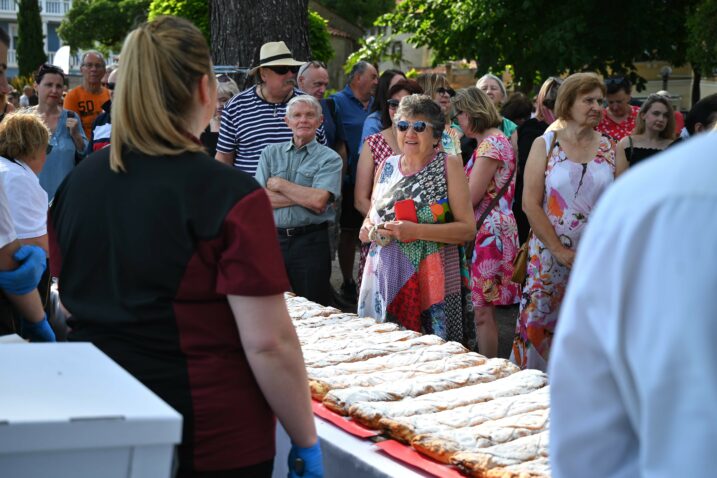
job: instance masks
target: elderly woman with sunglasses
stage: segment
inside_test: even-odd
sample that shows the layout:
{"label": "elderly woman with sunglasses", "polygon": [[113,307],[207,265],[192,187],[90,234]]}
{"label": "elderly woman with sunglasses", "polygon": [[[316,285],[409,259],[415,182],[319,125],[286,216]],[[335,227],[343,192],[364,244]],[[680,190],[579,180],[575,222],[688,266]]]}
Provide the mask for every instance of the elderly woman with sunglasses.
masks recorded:
{"label": "elderly woman with sunglasses", "polygon": [[216,155],[216,148],[219,137],[219,133],[221,124],[221,117],[224,106],[232,97],[239,93],[239,89],[235,81],[225,74],[216,75],[216,85],[217,90],[216,107],[214,114],[209,124],[200,137],[200,141],[204,144],[207,149],[208,154],[213,157]]}
{"label": "elderly woman with sunglasses", "polygon": [[54,198],[55,192],[64,179],[75,166],[78,158],[84,154],[88,143],[83,129],[77,114],[62,107],[62,96],[65,78],[63,70],[55,66],[43,64],[35,75],[35,89],[38,93],[39,103],[33,110],[39,113],[51,133],[49,144],[52,149],[39,176],[41,186],[47,192],[50,202]]}
{"label": "elderly woman with sunglasses", "polygon": [[498,350],[498,334],[495,319],[495,306],[517,304],[520,299],[520,286],[512,282],[513,260],[519,247],[516,222],[511,208],[515,189],[516,157],[508,139],[500,129],[501,117],[489,97],[477,87],[459,90],[453,101],[453,107],[456,112],[456,117],[465,135],[476,140],[478,146],[465,168],[469,184],[470,197],[476,219],[483,218],[479,224],[473,254],[469,259],[471,274],[470,281],[477,339],[479,352],[489,357],[496,357]]}
{"label": "elderly woman with sunglasses", "polygon": [[467,185],[460,161],[437,149],[445,124],[445,114],[430,96],[412,95],[402,99],[395,115],[398,145],[403,154],[388,157],[376,172],[377,178],[372,196],[371,207],[360,231],[360,240],[370,245],[358,301],[358,313],[378,320],[395,322],[408,329],[438,335],[447,340],[455,340],[475,350],[475,330],[469,304],[468,275],[463,244],[475,237],[475,225]]}
{"label": "elderly woman with sunglasses", "polygon": [[451,98],[455,95],[455,91],[451,88],[445,75],[436,73],[419,75],[416,80],[423,89],[425,94],[429,96],[440,106],[445,118],[445,124],[441,138],[440,146],[448,155],[461,155],[461,133],[457,128],[453,128],[450,123],[451,113]]}
{"label": "elderly woman with sunglasses", "polygon": [[[399,154],[400,150],[397,140],[393,119],[401,99],[412,94],[420,94],[424,92],[416,81],[404,79],[398,82],[388,90],[388,98],[380,108],[382,125],[382,130],[367,137],[363,144],[357,168],[357,174],[354,197],[354,206],[364,218],[367,215],[371,205],[371,197],[376,169],[380,167],[384,160],[390,156]],[[360,290],[363,269],[368,251],[368,244],[362,244],[360,253],[357,285]]]}

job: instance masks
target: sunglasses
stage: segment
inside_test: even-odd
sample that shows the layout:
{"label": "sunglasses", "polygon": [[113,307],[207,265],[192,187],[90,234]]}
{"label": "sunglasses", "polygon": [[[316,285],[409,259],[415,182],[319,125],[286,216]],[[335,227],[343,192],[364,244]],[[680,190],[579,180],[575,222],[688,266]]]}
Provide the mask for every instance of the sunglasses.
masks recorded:
{"label": "sunglasses", "polygon": [[48,155],[52,152],[53,148],[54,147],[50,144],[48,144],[46,148],[46,155]]}
{"label": "sunglasses", "polygon": [[451,88],[440,87],[436,89],[436,93],[441,94],[446,94],[451,97],[455,96],[456,92]]}
{"label": "sunglasses", "polygon": [[626,83],[626,78],[621,76],[617,77],[614,77],[605,79],[605,85],[607,86],[611,86],[622,85]]}
{"label": "sunglasses", "polygon": [[421,120],[411,123],[405,120],[402,120],[396,123],[397,129],[401,132],[406,132],[411,126],[416,133],[421,133],[425,131],[427,127],[432,126]]}
{"label": "sunglasses", "polygon": [[306,71],[307,70],[311,67],[316,68],[321,68],[326,69],[327,67],[325,63],[320,61],[315,60],[311,60],[303,64],[298,71],[298,76],[303,76]]}
{"label": "sunglasses", "polygon": [[400,101],[395,99],[390,99],[386,101],[389,108],[397,108],[399,105]]}
{"label": "sunglasses", "polygon": [[217,81],[220,83],[225,83],[233,80],[227,75],[225,74],[220,74],[216,76]]}
{"label": "sunglasses", "polygon": [[115,89],[116,83],[114,82],[108,82],[106,85],[107,88],[112,91]]}
{"label": "sunglasses", "polygon": [[288,73],[290,71],[295,74],[299,71],[300,67],[298,66],[292,66],[281,65],[277,66],[270,66],[264,67],[269,69],[275,73],[279,75],[284,75]]}

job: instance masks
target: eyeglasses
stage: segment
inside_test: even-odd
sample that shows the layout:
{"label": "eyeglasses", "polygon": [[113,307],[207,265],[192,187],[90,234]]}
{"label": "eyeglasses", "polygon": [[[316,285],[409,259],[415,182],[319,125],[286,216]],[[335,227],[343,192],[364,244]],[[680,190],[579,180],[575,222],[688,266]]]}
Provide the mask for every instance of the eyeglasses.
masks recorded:
{"label": "eyeglasses", "polygon": [[39,67],[37,75],[39,76],[43,76],[46,74],[58,74],[64,77],[64,71],[60,68],[56,66],[48,64],[43,64]]}
{"label": "eyeglasses", "polygon": [[455,110],[455,111],[451,119],[453,123],[458,121],[458,116],[460,116],[463,112],[459,110]]}
{"label": "eyeglasses", "polygon": [[436,89],[436,93],[441,94],[446,94],[451,97],[455,97],[456,91],[451,88],[440,87]]}
{"label": "eyeglasses", "polygon": [[48,155],[52,152],[53,148],[54,147],[50,144],[48,144],[46,148],[46,155]]}
{"label": "eyeglasses", "polygon": [[107,84],[107,88],[112,91],[115,89],[116,83],[114,82],[108,82]]}
{"label": "eyeglasses", "polygon": [[425,131],[427,127],[432,126],[423,121],[416,121],[412,123],[402,120],[396,123],[397,129],[401,132],[406,132],[411,126],[416,133],[421,133]]}
{"label": "eyeglasses", "polygon": [[84,67],[90,69],[94,68],[95,69],[101,69],[105,68],[105,65],[101,63],[85,63],[81,65]]}
{"label": "eyeglasses", "polygon": [[279,75],[284,75],[288,73],[290,71],[295,74],[299,72],[300,66],[295,66],[279,65],[277,66],[270,66],[264,67],[271,70],[275,73]]}
{"label": "eyeglasses", "polygon": [[393,108],[394,109],[398,107],[400,102],[399,100],[394,99],[390,99],[386,101],[389,108]]}
{"label": "eyeglasses", "polygon": [[298,75],[299,77],[303,76],[306,71],[307,70],[312,67],[315,68],[321,68],[325,69],[327,68],[325,63],[320,61],[314,60],[312,60],[305,63],[300,67],[298,71]]}

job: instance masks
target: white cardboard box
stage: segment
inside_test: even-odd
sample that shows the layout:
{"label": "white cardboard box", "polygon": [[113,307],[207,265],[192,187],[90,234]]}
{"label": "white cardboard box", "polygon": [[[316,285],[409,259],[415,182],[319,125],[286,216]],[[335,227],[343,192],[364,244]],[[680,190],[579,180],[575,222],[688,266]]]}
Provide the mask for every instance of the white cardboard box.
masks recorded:
{"label": "white cardboard box", "polygon": [[181,439],[182,418],[178,413],[93,345],[86,343],[59,343],[55,344],[0,344],[0,476],[11,478],[71,477],[76,478],[162,478],[171,476],[174,447]]}

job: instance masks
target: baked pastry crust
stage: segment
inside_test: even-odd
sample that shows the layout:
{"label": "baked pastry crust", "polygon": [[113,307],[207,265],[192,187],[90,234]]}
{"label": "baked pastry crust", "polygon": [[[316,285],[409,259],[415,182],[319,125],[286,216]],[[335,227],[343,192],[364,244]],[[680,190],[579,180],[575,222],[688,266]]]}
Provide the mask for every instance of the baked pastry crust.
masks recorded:
{"label": "baked pastry crust", "polygon": [[514,465],[494,468],[481,473],[483,477],[488,478],[551,478],[551,473],[549,459],[544,457]]}
{"label": "baked pastry crust", "polygon": [[309,367],[323,367],[340,363],[362,361],[374,357],[419,347],[439,344],[445,341],[439,337],[434,335],[423,335],[410,339],[397,342],[382,344],[358,343],[356,348],[347,348],[333,352],[329,354],[323,351],[303,350],[305,364]]}
{"label": "baked pastry crust", "polygon": [[451,341],[428,346],[405,350],[371,358],[363,361],[339,363],[330,366],[320,367],[307,367],[307,373],[310,379],[316,379],[332,377],[338,375],[368,373],[399,367],[414,365],[468,352],[466,348],[459,343]]}
{"label": "baked pastry crust", "polygon": [[446,430],[441,432],[417,435],[411,442],[413,448],[443,463],[450,463],[450,458],[455,454],[462,451],[468,452],[473,451],[479,452],[481,449],[512,441],[522,437],[539,433],[548,429],[549,419],[549,410],[546,408],[487,422],[477,426],[464,428]]}
{"label": "baked pastry crust", "polygon": [[419,434],[439,433],[448,430],[478,426],[484,423],[527,412],[549,408],[549,384],[528,393],[498,398],[484,402],[475,403],[435,413],[381,419],[379,423],[381,429],[385,431],[393,438],[406,443],[410,442]]}
{"label": "baked pastry crust", "polygon": [[486,358],[476,353],[469,353],[451,354],[438,359],[422,363],[419,367],[415,362],[406,365],[365,373],[359,373],[327,376],[322,378],[310,378],[310,386],[313,398],[320,400],[331,390],[353,387],[369,387],[413,378],[430,374],[435,374],[480,365],[486,362]]}
{"label": "baked pastry crust", "polygon": [[397,330],[393,331],[381,333],[357,332],[352,332],[332,338],[319,337],[307,342],[301,341],[302,351],[321,351],[329,353],[333,353],[354,346],[359,342],[365,345],[377,345],[402,341],[414,338],[421,337],[420,333],[409,330]]}
{"label": "baked pastry crust", "polygon": [[455,408],[473,403],[485,402],[500,397],[519,395],[535,389],[541,388],[547,384],[547,374],[537,370],[522,370],[507,377],[487,383],[480,384],[423,395],[398,401],[358,402],[349,407],[349,415],[362,424],[371,428],[378,429],[380,419],[432,413]]}
{"label": "baked pastry crust", "polygon": [[352,404],[359,402],[384,401],[396,401],[411,397],[415,397],[436,392],[460,388],[481,383],[491,382],[519,371],[518,367],[505,359],[490,359],[483,364],[473,367],[458,369],[436,374],[420,375],[411,378],[369,387],[355,387],[333,390],[326,395],[323,402],[326,407],[338,413],[345,415]]}
{"label": "baked pastry crust", "polygon": [[488,470],[495,468],[512,466],[538,459],[548,457],[548,449],[549,431],[544,431],[540,433],[524,437],[505,443],[486,448],[478,452],[460,452],[453,455],[451,462],[475,476],[485,476]]}

